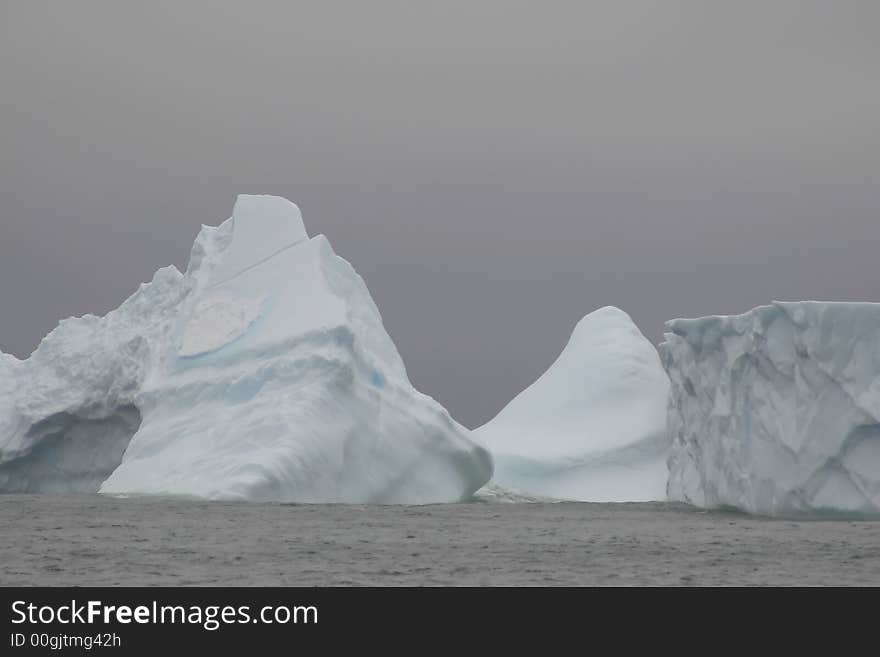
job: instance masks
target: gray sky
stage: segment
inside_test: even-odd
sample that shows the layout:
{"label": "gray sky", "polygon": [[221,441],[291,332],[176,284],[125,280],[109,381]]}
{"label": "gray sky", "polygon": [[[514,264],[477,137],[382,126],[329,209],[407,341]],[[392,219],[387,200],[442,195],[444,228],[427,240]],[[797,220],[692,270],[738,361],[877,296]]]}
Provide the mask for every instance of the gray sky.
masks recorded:
{"label": "gray sky", "polygon": [[879,300],[877,255],[880,242],[880,4],[872,0],[519,2],[514,0],[321,2],[56,2],[0,0],[0,349],[24,357],[63,316],[108,312],[165,264],[184,266],[198,225],[225,220],[239,192],[280,194],[301,205],[310,234],[324,233],[365,278],[416,385],[442,402],[465,425],[479,426],[550,365],[579,317],[604,304],[627,310],[650,339],[660,341],[664,319],[741,311],[773,299]]}

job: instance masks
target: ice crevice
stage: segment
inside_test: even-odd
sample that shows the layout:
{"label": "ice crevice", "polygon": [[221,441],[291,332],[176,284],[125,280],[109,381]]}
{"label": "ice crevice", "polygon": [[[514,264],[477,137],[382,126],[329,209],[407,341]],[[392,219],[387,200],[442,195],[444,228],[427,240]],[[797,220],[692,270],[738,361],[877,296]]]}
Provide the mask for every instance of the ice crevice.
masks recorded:
{"label": "ice crevice", "polygon": [[141,418],[139,410],[134,405],[124,404],[108,414],[93,418],[68,412],[58,412],[33,424],[27,429],[23,446],[15,452],[0,455],[0,491],[22,493],[45,492],[70,493],[94,493],[120,463],[129,442],[140,426]]}
{"label": "ice crevice", "polygon": [[250,271],[263,265],[285,252],[301,243],[301,241],[297,241],[289,244],[281,248],[258,261],[219,281],[213,282],[209,285],[207,289],[219,287],[234,280]]}

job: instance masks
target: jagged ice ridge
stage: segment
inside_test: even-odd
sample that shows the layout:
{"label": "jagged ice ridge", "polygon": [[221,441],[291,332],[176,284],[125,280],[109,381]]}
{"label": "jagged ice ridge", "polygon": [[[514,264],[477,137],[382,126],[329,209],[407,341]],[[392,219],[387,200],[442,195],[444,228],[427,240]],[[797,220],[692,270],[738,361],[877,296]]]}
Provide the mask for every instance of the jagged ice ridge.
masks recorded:
{"label": "jagged ice ridge", "polygon": [[25,361],[0,353],[0,492],[95,492],[182,495],[211,499],[301,502],[407,503],[449,502],[467,499],[492,476],[491,456],[436,401],[412,388],[402,361],[361,278],[332,248],[324,236],[308,237],[297,206],[280,197],[241,195],[230,219],[218,227],[203,227],[194,244],[187,272],[165,267],[117,309],[102,317],[88,315],[62,321]]}

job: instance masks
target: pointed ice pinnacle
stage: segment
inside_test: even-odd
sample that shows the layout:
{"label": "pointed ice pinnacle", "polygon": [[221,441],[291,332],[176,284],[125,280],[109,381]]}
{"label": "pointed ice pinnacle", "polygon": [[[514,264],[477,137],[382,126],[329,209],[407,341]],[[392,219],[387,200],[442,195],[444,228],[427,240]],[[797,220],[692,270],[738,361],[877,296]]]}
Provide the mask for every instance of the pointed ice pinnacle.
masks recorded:
{"label": "pointed ice pinnacle", "polygon": [[308,239],[307,234],[299,208],[293,203],[281,197],[264,195],[238,195],[231,219],[232,243],[223,255],[222,262],[213,273],[211,284],[216,285],[231,279],[282,250]]}
{"label": "pointed ice pinnacle", "polygon": [[615,307],[604,307],[589,314],[577,324],[566,347],[549,369],[536,381],[514,398],[494,419],[473,433],[493,452],[496,483],[522,493],[586,501],[644,501],[665,499],[668,441],[666,429],[666,405],[669,382],[653,345],[646,340],[627,314]]}

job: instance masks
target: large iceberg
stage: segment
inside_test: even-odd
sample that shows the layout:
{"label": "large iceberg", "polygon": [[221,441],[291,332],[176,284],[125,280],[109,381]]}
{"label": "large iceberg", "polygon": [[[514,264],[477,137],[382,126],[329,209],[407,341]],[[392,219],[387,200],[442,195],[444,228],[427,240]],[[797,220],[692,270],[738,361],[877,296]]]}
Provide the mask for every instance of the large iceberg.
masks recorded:
{"label": "large iceberg", "polygon": [[495,483],[505,488],[534,495],[582,501],[645,501],[666,499],[668,436],[666,430],[666,408],[669,383],[654,346],[645,338],[626,313],[614,307],[604,307],[586,316],[577,324],[568,343],[556,361],[537,381],[517,395],[494,419],[473,432],[491,451],[495,462]]}
{"label": "large iceberg", "polygon": [[733,506],[751,513],[779,515],[829,511],[880,514],[880,304],[862,303],[777,302],[740,315],[671,321],[660,352],[671,381],[669,424],[673,440],[669,462],[670,472],[669,497],[704,507]]}
{"label": "large iceberg", "polygon": [[450,502],[466,499],[492,476],[491,456],[437,402],[415,390],[364,283],[348,263],[336,255],[324,236],[308,237],[297,206],[277,196],[239,196],[231,218],[218,227],[204,227],[196,239],[186,274],[165,267],[116,310],[103,317],[88,316],[64,320],[24,362],[0,353],[0,492],[74,491],[185,495],[211,499],[305,502],[402,503]]}

